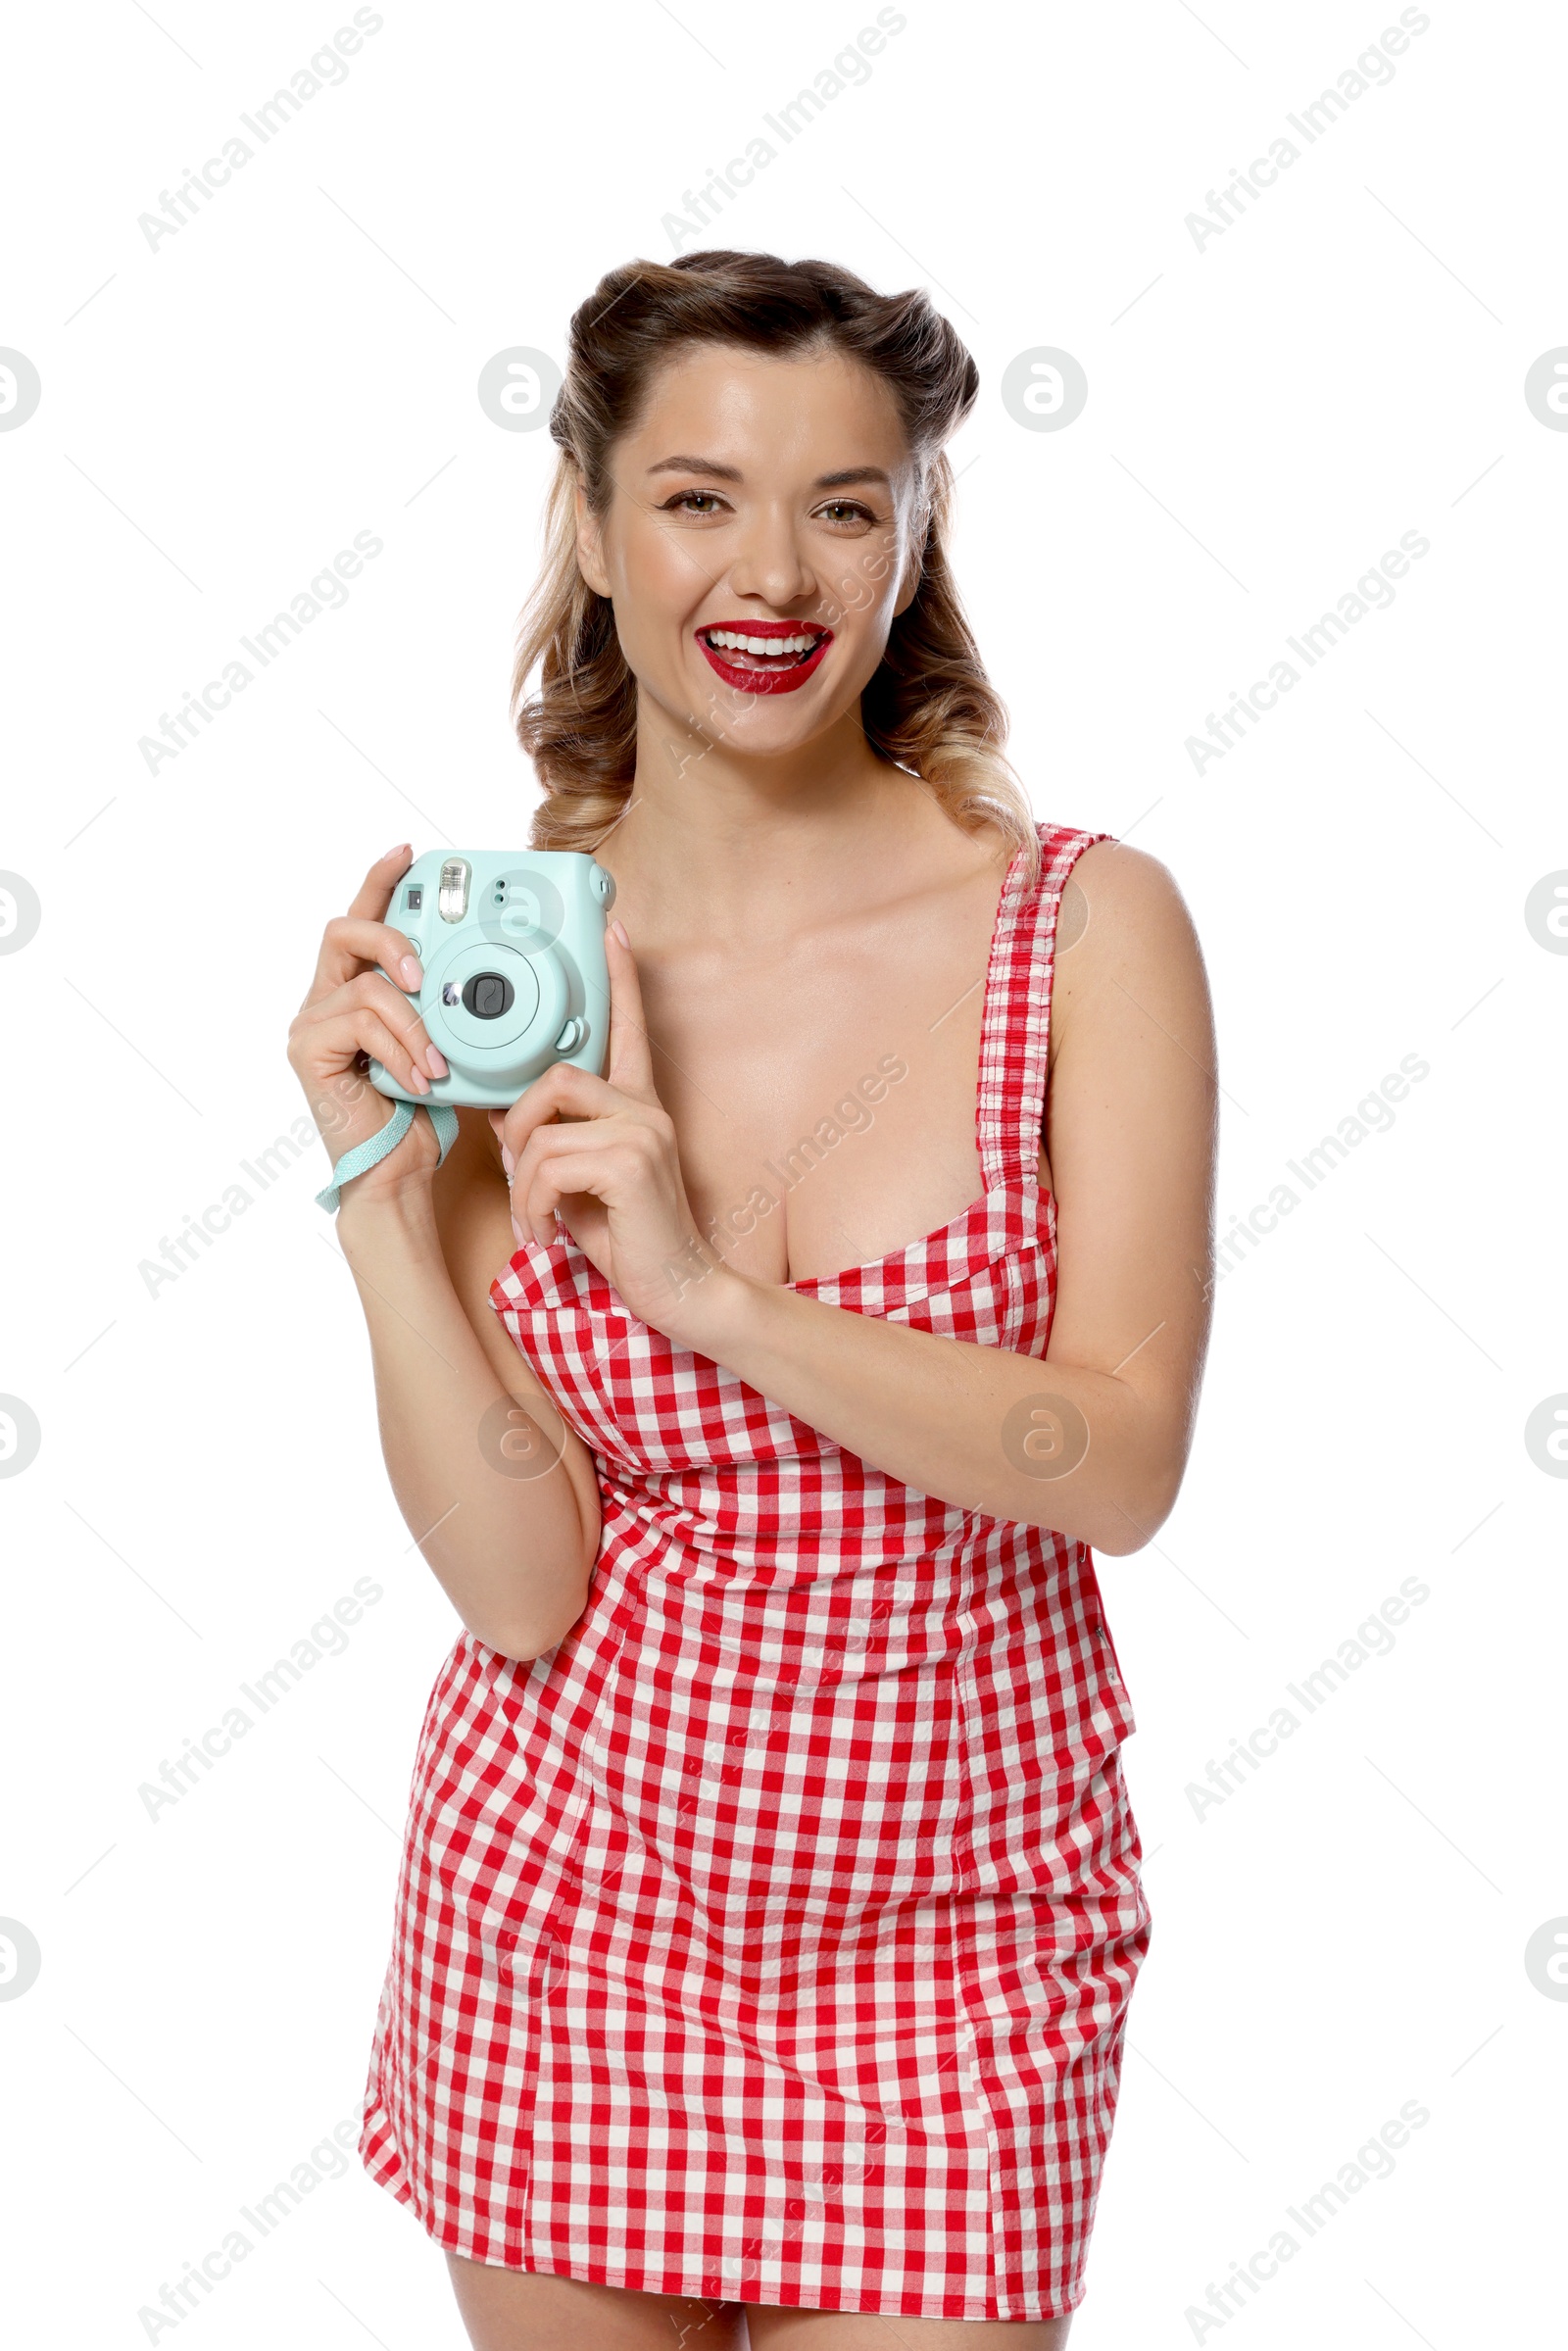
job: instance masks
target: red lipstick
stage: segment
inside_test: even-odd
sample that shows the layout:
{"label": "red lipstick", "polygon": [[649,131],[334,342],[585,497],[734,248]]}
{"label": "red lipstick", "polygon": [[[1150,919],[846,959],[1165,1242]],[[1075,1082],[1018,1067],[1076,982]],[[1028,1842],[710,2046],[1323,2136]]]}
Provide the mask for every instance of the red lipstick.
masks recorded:
{"label": "red lipstick", "polygon": [[819,666],[834,633],[812,622],[738,619],[705,624],[695,632],[697,642],[711,666],[727,685],[741,692],[768,694],[791,692],[801,687]]}

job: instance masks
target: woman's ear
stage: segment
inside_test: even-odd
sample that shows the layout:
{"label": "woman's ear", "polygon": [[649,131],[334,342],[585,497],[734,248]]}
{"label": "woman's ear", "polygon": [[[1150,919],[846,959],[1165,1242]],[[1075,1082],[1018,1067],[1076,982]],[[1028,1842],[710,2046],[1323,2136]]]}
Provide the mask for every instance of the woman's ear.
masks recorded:
{"label": "woman's ear", "polygon": [[595,593],[608,598],[611,592],[609,577],[603,562],[601,519],[589,507],[585,486],[579,474],[574,485],[574,505],[576,523],[576,546],[578,569],[585,582]]}

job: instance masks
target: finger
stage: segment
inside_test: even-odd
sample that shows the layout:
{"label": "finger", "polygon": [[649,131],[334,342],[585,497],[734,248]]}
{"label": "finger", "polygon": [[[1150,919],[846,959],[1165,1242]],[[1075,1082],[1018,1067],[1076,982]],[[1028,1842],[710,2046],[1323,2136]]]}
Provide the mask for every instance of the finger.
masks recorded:
{"label": "finger", "polygon": [[352,917],[378,919],[384,916],[395,885],[412,860],[411,844],[401,843],[385,853],[370,865],[348,910]]}
{"label": "finger", "polygon": [[[533,1171],[547,1160],[577,1160],[586,1168],[593,1154],[612,1150],[621,1152],[628,1164],[636,1151],[647,1150],[647,1136],[619,1121],[589,1120],[549,1124],[537,1130],[519,1153],[510,1154],[504,1146],[503,1166],[510,1155],[509,1184],[524,1193]],[[586,1175],[575,1189],[591,1189]]]}
{"label": "finger", "polygon": [[378,966],[393,984],[413,994],[423,984],[423,969],[408,936],[394,926],[352,914],[331,918],[324,928],[312,994],[320,994],[352,977],[364,963]]}
{"label": "finger", "polygon": [[[363,1051],[381,1062],[397,1083],[416,1096],[430,1092],[429,1082],[403,1040],[371,1004],[352,1004],[313,1023],[302,1053],[318,1065],[320,1059],[335,1061],[340,1070],[351,1062],[356,1052]],[[317,1067],[317,1076],[330,1074]]]}
{"label": "finger", "polygon": [[421,1017],[404,995],[377,972],[361,971],[330,994],[309,1003],[296,1017],[295,1031],[309,1031],[315,1023],[362,1007],[369,1010],[383,1027],[399,1038],[403,1054],[417,1062],[422,1074],[429,1078],[447,1074],[447,1062],[432,1043]]}
{"label": "finger", "polygon": [[546,1156],[562,1156],[602,1149],[609,1130],[604,1122],[590,1119],[574,1120],[564,1123],[554,1121],[540,1125],[514,1149],[508,1138],[506,1116],[495,1109],[489,1113],[492,1127],[499,1141],[502,1168],[510,1188],[519,1200],[524,1196],[533,1171]]}
{"label": "finger", "polygon": [[638,1182],[642,1171],[637,1155],[620,1145],[608,1145],[589,1134],[586,1138],[587,1148],[548,1149],[525,1166],[519,1165],[512,1182],[513,1214],[545,1246],[555,1238],[555,1212],[567,1198],[587,1196],[599,1200],[607,1210],[623,1203]]}
{"label": "finger", "polygon": [[547,1247],[557,1238],[556,1212],[566,1198],[589,1190],[580,1169],[572,1182],[566,1179],[566,1161],[552,1158],[533,1167],[526,1189],[518,1189],[514,1178],[512,1200],[514,1226],[530,1234],[536,1242]]}
{"label": "finger", "polygon": [[606,929],[606,952],[611,991],[611,1035],[607,1076],[610,1083],[643,1102],[658,1101],[637,966],[623,926],[617,917]]}
{"label": "finger", "polygon": [[602,1078],[566,1062],[559,1062],[531,1084],[506,1111],[491,1109],[491,1124],[506,1149],[518,1158],[531,1135],[542,1126],[559,1119],[589,1120],[642,1107]]}

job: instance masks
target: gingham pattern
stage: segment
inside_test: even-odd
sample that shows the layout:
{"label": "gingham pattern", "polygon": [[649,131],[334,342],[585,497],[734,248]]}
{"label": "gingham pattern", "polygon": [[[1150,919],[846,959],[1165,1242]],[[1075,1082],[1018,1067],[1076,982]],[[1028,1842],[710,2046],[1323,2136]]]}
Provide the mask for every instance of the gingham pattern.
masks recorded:
{"label": "gingham pattern", "polygon": [[[555,1650],[524,1666],[462,1636],[431,1693],[416,1758],[392,1956],[379,2011],[360,2145],[364,2162],[445,2247],[473,2260],[666,2294],[950,2320],[1044,2319],[1075,2308],[1117,2088],[1125,2011],[1150,1930],[1117,1747],[1134,1727],[1085,1544],[938,1502],[867,1467],[732,1375],[642,1324],[565,1238],[522,1247],[491,1288],[500,1319],[597,1457],[605,1525],[586,1613]],[[1015,859],[1000,902],[985,990],[977,1118],[985,1194],[948,1226],[873,1264],[794,1285],[845,1308],[1020,1352],[1045,1352],[1055,1289],[1054,1208],[1037,1187],[1054,942],[1061,887],[1093,834],[1041,827],[1045,872],[1031,892]]]}

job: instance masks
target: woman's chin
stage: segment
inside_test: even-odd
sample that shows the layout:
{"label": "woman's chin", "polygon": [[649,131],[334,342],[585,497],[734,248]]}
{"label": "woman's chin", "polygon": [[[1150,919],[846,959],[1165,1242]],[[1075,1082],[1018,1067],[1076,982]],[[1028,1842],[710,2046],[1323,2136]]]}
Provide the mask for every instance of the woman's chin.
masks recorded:
{"label": "woman's chin", "polygon": [[[776,758],[795,753],[823,737],[849,713],[828,707],[812,682],[791,696],[768,693],[746,694],[723,686],[709,671],[701,679],[684,675],[673,693],[643,685],[643,693],[656,703],[672,730],[685,737],[700,735],[711,747],[737,758]],[[702,751],[685,759],[678,770],[682,778],[692,775],[696,760],[708,755]],[[690,699],[682,699],[682,689],[689,691]]]}

